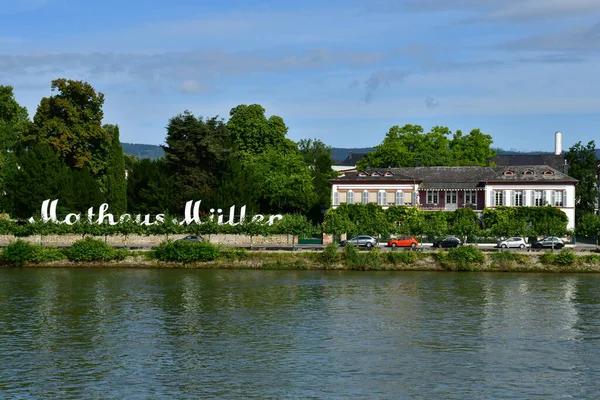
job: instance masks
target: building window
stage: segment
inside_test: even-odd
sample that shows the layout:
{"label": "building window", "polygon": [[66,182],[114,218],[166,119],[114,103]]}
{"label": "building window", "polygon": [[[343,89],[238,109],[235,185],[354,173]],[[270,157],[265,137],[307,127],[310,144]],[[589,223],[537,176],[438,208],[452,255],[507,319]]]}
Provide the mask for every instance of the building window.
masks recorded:
{"label": "building window", "polygon": [[446,191],[446,203],[449,204],[456,204],[457,202],[457,191]]}
{"label": "building window", "polygon": [[465,194],[465,204],[477,204],[476,191],[470,191],[468,190],[464,192]]}
{"label": "building window", "polygon": [[333,205],[339,205],[339,194],[338,192],[334,192],[333,195]]}
{"label": "building window", "polygon": [[543,191],[534,191],[534,200],[533,205],[536,206],[543,206]]}
{"label": "building window", "polygon": [[553,191],[552,205],[556,207],[563,207],[564,203],[564,198],[563,191]]}
{"label": "building window", "polygon": [[369,203],[369,195],[368,191],[364,190],[362,194],[362,203],[365,204]]}
{"label": "building window", "polygon": [[349,191],[348,193],[347,191],[347,204],[354,204],[354,193],[353,191]]}
{"label": "building window", "polygon": [[403,192],[401,191],[396,191],[395,203],[396,205],[400,205],[402,204],[403,196]]}
{"label": "building window", "polygon": [[514,172],[510,170],[508,170],[504,172],[504,175],[507,176],[513,176],[514,174]]}
{"label": "building window", "polygon": [[384,191],[379,191],[378,194],[378,205],[386,205],[387,203],[387,193]]}
{"label": "building window", "polygon": [[523,206],[523,192],[521,191],[514,191],[513,196],[513,205],[516,206]]}
{"label": "building window", "polygon": [[494,205],[497,206],[502,206],[503,204],[503,191],[495,191],[494,194]]}
{"label": "building window", "polygon": [[426,203],[429,204],[438,204],[438,191],[430,190],[427,191],[427,196]]}

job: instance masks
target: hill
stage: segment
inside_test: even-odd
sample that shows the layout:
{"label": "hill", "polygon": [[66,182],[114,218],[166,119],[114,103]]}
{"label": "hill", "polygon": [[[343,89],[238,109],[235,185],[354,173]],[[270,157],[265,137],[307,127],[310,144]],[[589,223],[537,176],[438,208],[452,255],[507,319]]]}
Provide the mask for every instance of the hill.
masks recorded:
{"label": "hill", "polygon": [[[164,151],[160,146],[156,145],[142,144],[122,143],[123,149],[126,154],[133,155],[140,159],[144,158],[157,159],[164,155]],[[374,147],[367,147],[365,148],[332,148],[332,158],[334,161],[342,161],[346,159],[350,152],[355,153],[368,153],[373,151]],[[529,155],[552,154],[554,152],[532,151],[526,152],[513,149],[508,150],[496,148],[497,155]],[[596,149],[597,158],[600,160],[600,149]]]}
{"label": "hill", "polygon": [[140,159],[148,158],[153,160],[160,158],[164,155],[164,151],[160,146],[156,145],[143,144],[121,143],[123,148],[124,153],[129,155],[133,155]]}

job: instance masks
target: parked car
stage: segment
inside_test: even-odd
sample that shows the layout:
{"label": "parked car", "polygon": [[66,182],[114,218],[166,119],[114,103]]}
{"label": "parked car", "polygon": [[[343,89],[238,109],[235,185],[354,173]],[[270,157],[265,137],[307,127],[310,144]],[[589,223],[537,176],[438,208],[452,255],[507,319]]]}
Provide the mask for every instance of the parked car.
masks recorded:
{"label": "parked car", "polygon": [[560,249],[564,247],[565,245],[564,241],[560,238],[556,237],[547,237],[545,238],[537,241],[533,243],[532,247],[535,248],[549,248]]}
{"label": "parked car", "polygon": [[193,235],[189,235],[191,236],[187,236],[181,239],[176,240],[178,241],[195,242],[203,242],[204,240],[201,236]]}
{"label": "parked car", "polygon": [[393,248],[398,247],[410,247],[415,248],[419,244],[417,240],[412,236],[402,236],[404,237],[399,237],[394,239],[390,239],[386,245]]}
{"label": "parked car", "polygon": [[450,248],[457,247],[463,244],[462,243],[462,242],[459,238],[450,236],[440,240],[436,241],[433,243],[433,247],[442,248]]}
{"label": "parked car", "polygon": [[503,240],[499,240],[497,244],[498,249],[499,248],[518,248],[523,249],[527,247],[527,243],[523,237],[512,237]]}
{"label": "parked car", "polygon": [[373,237],[364,235],[360,235],[352,238],[348,240],[342,241],[340,244],[342,247],[349,243],[350,243],[356,246],[363,247],[371,248],[376,246],[377,244],[377,239]]}

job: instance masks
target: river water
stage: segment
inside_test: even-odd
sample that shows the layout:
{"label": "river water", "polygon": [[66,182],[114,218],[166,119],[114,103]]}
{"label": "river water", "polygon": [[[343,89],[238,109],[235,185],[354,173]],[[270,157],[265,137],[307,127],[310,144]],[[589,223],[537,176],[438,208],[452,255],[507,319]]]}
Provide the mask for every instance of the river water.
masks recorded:
{"label": "river water", "polygon": [[435,272],[364,272],[100,269],[0,269],[0,398],[121,399],[157,399],[238,398],[263,399],[312,398],[351,399],[564,399],[597,399],[600,392],[600,275],[580,274],[453,273]]}

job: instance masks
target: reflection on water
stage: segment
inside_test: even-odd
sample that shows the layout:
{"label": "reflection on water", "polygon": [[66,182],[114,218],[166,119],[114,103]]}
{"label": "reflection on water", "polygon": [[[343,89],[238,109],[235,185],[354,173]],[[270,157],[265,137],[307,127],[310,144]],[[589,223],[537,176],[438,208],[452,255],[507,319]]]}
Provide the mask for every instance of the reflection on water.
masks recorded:
{"label": "reflection on water", "polygon": [[491,274],[407,272],[213,271],[177,270],[9,269],[0,271],[0,398],[96,398],[101,399],[192,398],[407,398],[480,399],[515,398],[596,398],[600,376],[600,300],[598,275]]}

